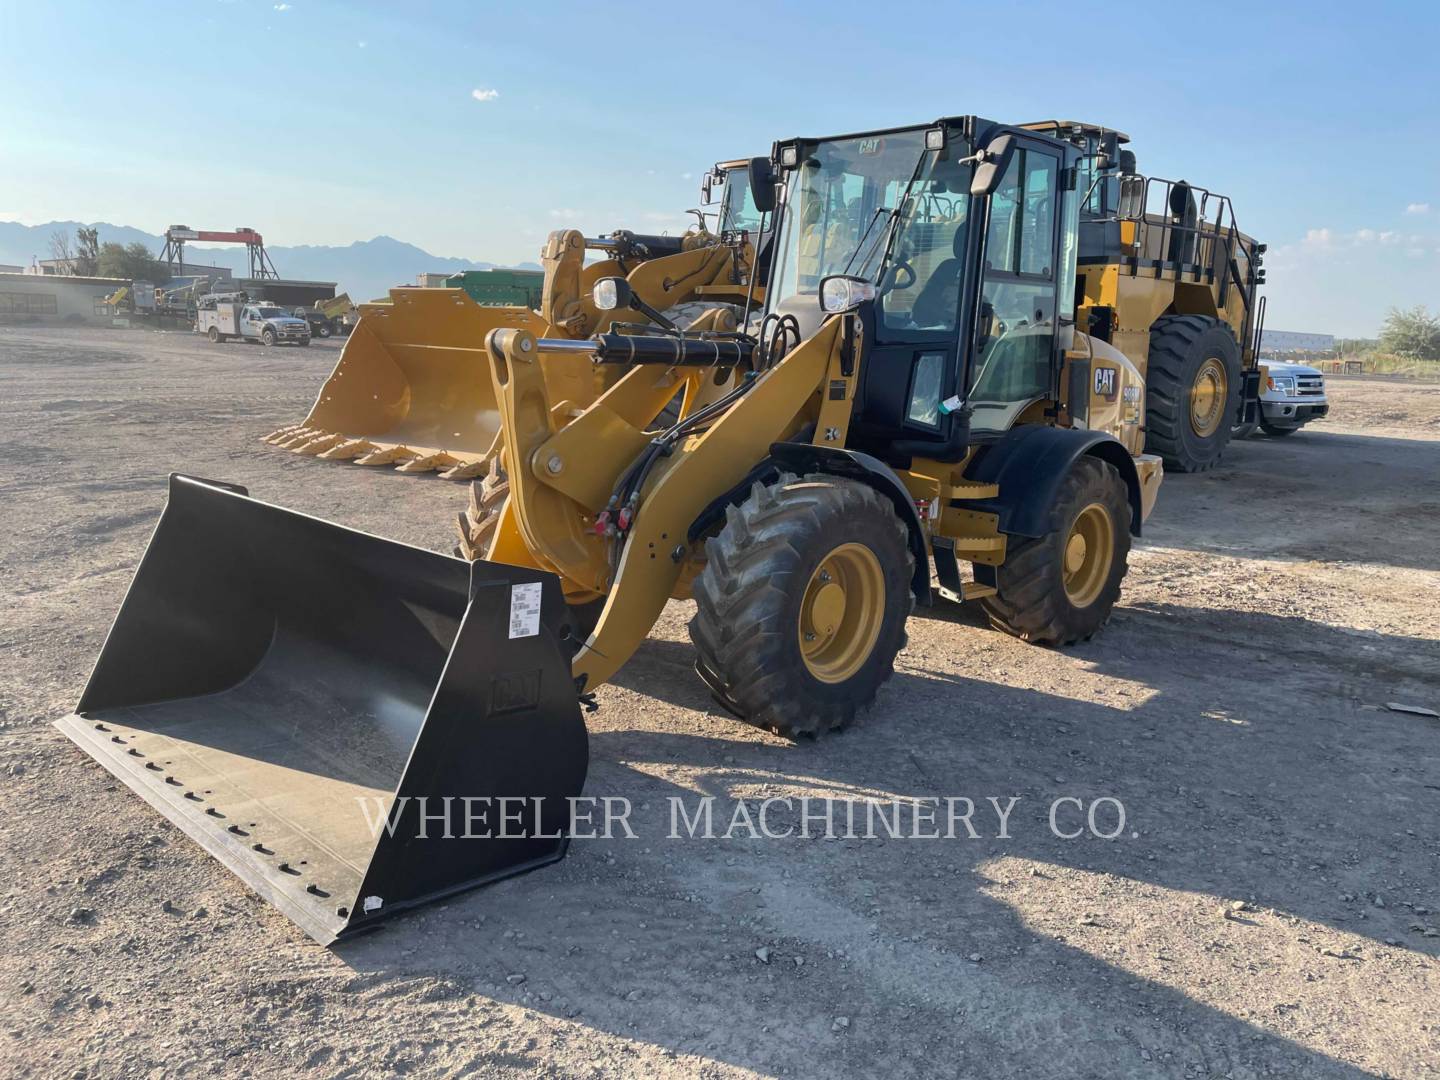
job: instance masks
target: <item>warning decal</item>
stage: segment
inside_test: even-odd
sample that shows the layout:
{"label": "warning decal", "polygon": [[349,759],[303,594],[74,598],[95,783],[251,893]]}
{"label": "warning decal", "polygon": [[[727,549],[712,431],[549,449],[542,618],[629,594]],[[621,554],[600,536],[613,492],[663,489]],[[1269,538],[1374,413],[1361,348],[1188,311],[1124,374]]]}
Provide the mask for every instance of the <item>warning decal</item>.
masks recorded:
{"label": "warning decal", "polygon": [[515,639],[538,635],[541,607],[542,583],[536,582],[513,585],[511,589],[509,627],[509,639]]}

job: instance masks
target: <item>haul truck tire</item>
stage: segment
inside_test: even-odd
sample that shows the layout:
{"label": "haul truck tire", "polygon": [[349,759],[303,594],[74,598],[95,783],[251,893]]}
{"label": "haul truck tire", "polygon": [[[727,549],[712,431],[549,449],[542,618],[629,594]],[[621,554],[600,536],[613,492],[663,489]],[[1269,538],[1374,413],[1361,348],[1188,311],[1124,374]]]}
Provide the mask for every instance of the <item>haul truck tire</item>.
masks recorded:
{"label": "haul truck tire", "polygon": [[1161,456],[1168,470],[1191,473],[1205,471],[1217,464],[1230,438],[1242,386],[1239,349],[1227,325],[1206,315],[1165,316],[1152,325],[1146,372],[1146,450]]}
{"label": "haul truck tire", "polygon": [[981,600],[993,627],[1035,644],[1067,645],[1089,638],[1108,620],[1127,569],[1131,511],[1127,487],[1115,467],[1095,457],[1084,456],[1072,468],[1057,494],[1053,518],[1058,528],[1040,538],[1012,538],[1003,563],[995,571],[997,594]]}
{"label": "haul truck tire", "polygon": [[845,727],[873,702],[882,683],[892,675],[895,657],[906,641],[905,623],[912,606],[912,557],[905,528],[888,500],[868,486],[852,480],[817,474],[799,479],[787,473],[771,484],[756,483],[746,501],[729,509],[723,529],[707,543],[707,564],[692,586],[698,609],[688,628],[698,653],[697,670],[724,706],[749,723],[791,738]]}

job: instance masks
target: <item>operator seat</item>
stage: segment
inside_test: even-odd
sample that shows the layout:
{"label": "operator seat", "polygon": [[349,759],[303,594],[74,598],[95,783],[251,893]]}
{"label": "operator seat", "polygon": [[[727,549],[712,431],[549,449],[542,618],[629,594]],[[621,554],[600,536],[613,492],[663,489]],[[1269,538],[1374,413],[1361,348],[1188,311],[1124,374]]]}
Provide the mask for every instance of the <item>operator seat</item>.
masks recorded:
{"label": "operator seat", "polygon": [[952,255],[935,266],[912,306],[912,319],[917,327],[934,327],[953,326],[957,315],[959,300],[959,285],[966,231],[963,221],[955,230],[952,241]]}

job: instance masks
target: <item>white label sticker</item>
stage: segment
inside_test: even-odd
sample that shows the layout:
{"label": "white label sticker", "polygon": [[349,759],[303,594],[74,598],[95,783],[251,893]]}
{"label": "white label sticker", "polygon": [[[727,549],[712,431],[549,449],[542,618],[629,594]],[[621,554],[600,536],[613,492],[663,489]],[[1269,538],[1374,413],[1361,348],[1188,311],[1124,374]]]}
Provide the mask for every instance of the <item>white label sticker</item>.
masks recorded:
{"label": "white label sticker", "polygon": [[380,909],[383,905],[384,900],[380,897],[372,895],[364,898],[363,903],[363,911],[367,914]]}
{"label": "white label sticker", "polygon": [[511,591],[509,627],[509,639],[515,639],[538,635],[541,605],[542,582],[513,585]]}

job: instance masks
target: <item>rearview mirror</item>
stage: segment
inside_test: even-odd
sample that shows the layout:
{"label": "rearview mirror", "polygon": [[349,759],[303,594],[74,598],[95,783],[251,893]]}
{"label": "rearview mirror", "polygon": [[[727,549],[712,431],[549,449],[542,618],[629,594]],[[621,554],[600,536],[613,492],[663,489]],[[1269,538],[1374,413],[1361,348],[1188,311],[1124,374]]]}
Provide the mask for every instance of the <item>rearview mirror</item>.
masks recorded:
{"label": "rearview mirror", "polygon": [[713,200],[712,190],[713,184],[716,178],[714,173],[711,172],[706,174],[702,180],[701,192],[702,196],[702,205],[710,205]]}
{"label": "rearview mirror", "polygon": [[1097,158],[1096,165],[1097,171],[1104,171],[1115,167],[1118,163],[1118,134],[1109,130],[1102,134],[1097,152]]}
{"label": "rearview mirror", "polygon": [[752,199],[757,210],[764,214],[773,211],[776,203],[776,177],[769,159],[764,157],[750,158],[748,169]]}
{"label": "rearview mirror", "polygon": [[996,190],[1008,164],[1014,150],[1015,140],[1012,134],[1003,134],[991,140],[984,150],[983,157],[976,165],[972,178],[970,192],[973,197],[989,196]]}

